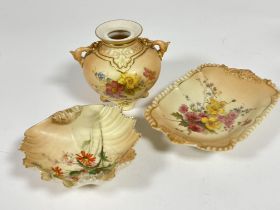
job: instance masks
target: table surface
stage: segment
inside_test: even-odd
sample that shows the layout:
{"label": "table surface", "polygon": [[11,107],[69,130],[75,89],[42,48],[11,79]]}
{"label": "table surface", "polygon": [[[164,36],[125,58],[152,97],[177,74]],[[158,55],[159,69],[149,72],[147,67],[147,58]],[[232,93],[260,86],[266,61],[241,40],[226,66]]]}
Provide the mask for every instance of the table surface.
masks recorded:
{"label": "table surface", "polygon": [[[255,1],[226,1],[222,0],[204,1],[200,0],[186,1],[175,0],[171,1],[98,1],[50,0],[46,1],[32,0],[0,0],[0,94],[1,98],[0,113],[0,193],[1,209],[26,209],[30,210],[69,209],[112,209],[116,210],[145,209],[192,209],[223,210],[240,209],[249,210],[280,209],[280,178],[280,131],[279,127],[280,109],[279,103],[263,122],[246,140],[237,145],[234,150],[222,153],[203,152],[186,146],[173,145],[160,133],[150,128],[143,116],[144,109],[158,93],[170,83],[190,70],[204,63],[226,64],[231,67],[252,69],[260,77],[272,79],[279,87],[280,81],[280,4],[278,0]],[[85,82],[79,65],[72,58],[68,50],[87,45],[97,39],[94,34],[95,27],[105,21],[119,18],[135,20],[142,24],[144,29],[142,37],[172,41],[168,50],[164,57],[160,78],[151,91],[148,98],[140,100],[135,109],[125,114],[137,117],[136,127],[142,134],[142,139],[136,144],[137,157],[129,166],[120,171],[114,179],[98,187],[85,187],[73,189],[64,188],[61,183],[41,181],[38,170],[25,169],[22,164],[23,155],[18,149],[25,129],[40,121],[56,111],[79,104],[100,103],[98,96]]]}

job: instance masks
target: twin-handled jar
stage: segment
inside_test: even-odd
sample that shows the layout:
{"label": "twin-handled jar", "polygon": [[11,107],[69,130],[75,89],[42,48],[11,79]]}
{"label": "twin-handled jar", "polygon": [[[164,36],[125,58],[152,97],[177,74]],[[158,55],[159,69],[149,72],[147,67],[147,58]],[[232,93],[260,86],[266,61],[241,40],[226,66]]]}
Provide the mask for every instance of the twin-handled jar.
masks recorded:
{"label": "twin-handled jar", "polygon": [[84,75],[87,81],[92,88],[100,94],[100,99],[103,101],[110,101],[120,106],[125,110],[131,109],[134,105],[137,99],[147,97],[148,95],[148,91],[154,84],[157,80],[159,76],[161,65],[161,60],[170,43],[158,40],[152,41],[146,38],[140,38],[142,31],[141,25],[135,22],[126,20],[114,20],[103,23],[96,28],[96,35],[102,40],[93,43],[87,47],[81,47],[71,52],[74,58],[79,62],[83,69]]}

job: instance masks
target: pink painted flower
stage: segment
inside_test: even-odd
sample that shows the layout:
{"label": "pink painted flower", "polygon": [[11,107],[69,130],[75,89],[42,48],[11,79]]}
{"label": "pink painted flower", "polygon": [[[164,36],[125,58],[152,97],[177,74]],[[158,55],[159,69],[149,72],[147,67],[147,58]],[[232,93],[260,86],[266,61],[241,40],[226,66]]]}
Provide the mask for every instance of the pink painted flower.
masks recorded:
{"label": "pink painted flower", "polygon": [[66,152],[67,153],[64,153],[62,157],[62,161],[68,165],[72,165],[73,164],[73,160],[70,155],[70,154]]}
{"label": "pink painted flower", "polygon": [[228,117],[232,119],[236,119],[238,117],[238,113],[234,111],[230,111],[232,112],[228,113]]}
{"label": "pink painted flower", "polygon": [[205,129],[203,127],[198,124],[197,124],[191,123],[193,124],[189,124],[188,127],[189,129],[195,132],[201,132]]}
{"label": "pink painted flower", "polygon": [[238,116],[238,113],[233,111],[229,113],[225,116],[220,116],[218,117],[219,121],[220,121],[228,128],[232,127],[233,124],[235,120]]}
{"label": "pink painted flower", "polygon": [[185,121],[186,120],[190,122],[200,122],[201,120],[201,116],[198,116],[200,115],[194,112],[187,112],[185,113],[184,114]]}
{"label": "pink painted flower", "polygon": [[106,94],[107,94],[114,97],[120,97],[123,91],[124,91],[124,87],[123,85],[118,83],[117,81],[112,81],[106,84]]}
{"label": "pink painted flower", "polygon": [[184,104],[182,104],[179,108],[179,112],[181,113],[185,113],[188,112],[188,106]]}
{"label": "pink painted flower", "polygon": [[155,78],[155,72],[152,71],[147,68],[144,68],[144,70],[143,75],[150,80],[154,80]]}

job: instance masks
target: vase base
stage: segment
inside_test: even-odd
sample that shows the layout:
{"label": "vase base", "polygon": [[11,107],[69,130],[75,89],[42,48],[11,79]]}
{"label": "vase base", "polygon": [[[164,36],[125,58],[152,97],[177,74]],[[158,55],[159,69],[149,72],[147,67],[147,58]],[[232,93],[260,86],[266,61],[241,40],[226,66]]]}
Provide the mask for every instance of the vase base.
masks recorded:
{"label": "vase base", "polygon": [[109,98],[103,95],[101,95],[100,98],[101,101],[104,102],[111,102],[116,105],[120,107],[123,111],[127,111],[133,109],[136,103],[136,101],[115,101],[109,100]]}
{"label": "vase base", "polygon": [[129,101],[122,101],[118,102],[112,102],[114,103],[118,105],[118,106],[122,108],[123,111],[127,111],[133,109],[136,103],[136,101],[131,101],[133,102]]}
{"label": "vase base", "polygon": [[100,98],[101,101],[104,102],[109,102],[109,101],[106,96],[101,95]]}

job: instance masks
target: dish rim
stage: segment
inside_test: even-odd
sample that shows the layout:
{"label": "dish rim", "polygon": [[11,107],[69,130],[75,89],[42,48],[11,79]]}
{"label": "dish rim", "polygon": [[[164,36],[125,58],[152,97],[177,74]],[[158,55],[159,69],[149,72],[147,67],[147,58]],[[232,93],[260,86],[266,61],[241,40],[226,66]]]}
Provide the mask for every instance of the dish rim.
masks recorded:
{"label": "dish rim", "polygon": [[[233,149],[236,144],[241,141],[248,137],[251,133],[260,123],[263,120],[276,104],[280,96],[280,92],[272,81],[267,79],[263,79],[255,74],[254,72],[248,69],[231,68],[223,64],[215,64],[207,63],[199,66],[195,69],[191,70],[181,77],[169,85],[161,92],[156,96],[150,105],[146,107],[144,115],[146,119],[152,128],[161,132],[173,143],[178,144],[183,144],[195,147],[202,150],[209,151],[227,151]],[[232,73],[236,73],[239,78],[243,80],[253,80],[256,82],[260,82],[264,83],[275,90],[276,94],[272,95],[270,104],[267,106],[260,116],[257,116],[252,124],[248,127],[236,138],[230,139],[229,144],[225,146],[220,147],[216,146],[203,146],[198,143],[193,143],[188,140],[191,138],[181,137],[169,131],[163,127],[159,125],[156,120],[152,115],[152,111],[158,107],[161,100],[182,83],[186,81],[191,78],[194,74],[204,71],[202,70],[207,67],[214,67],[223,68],[227,72]]]}

